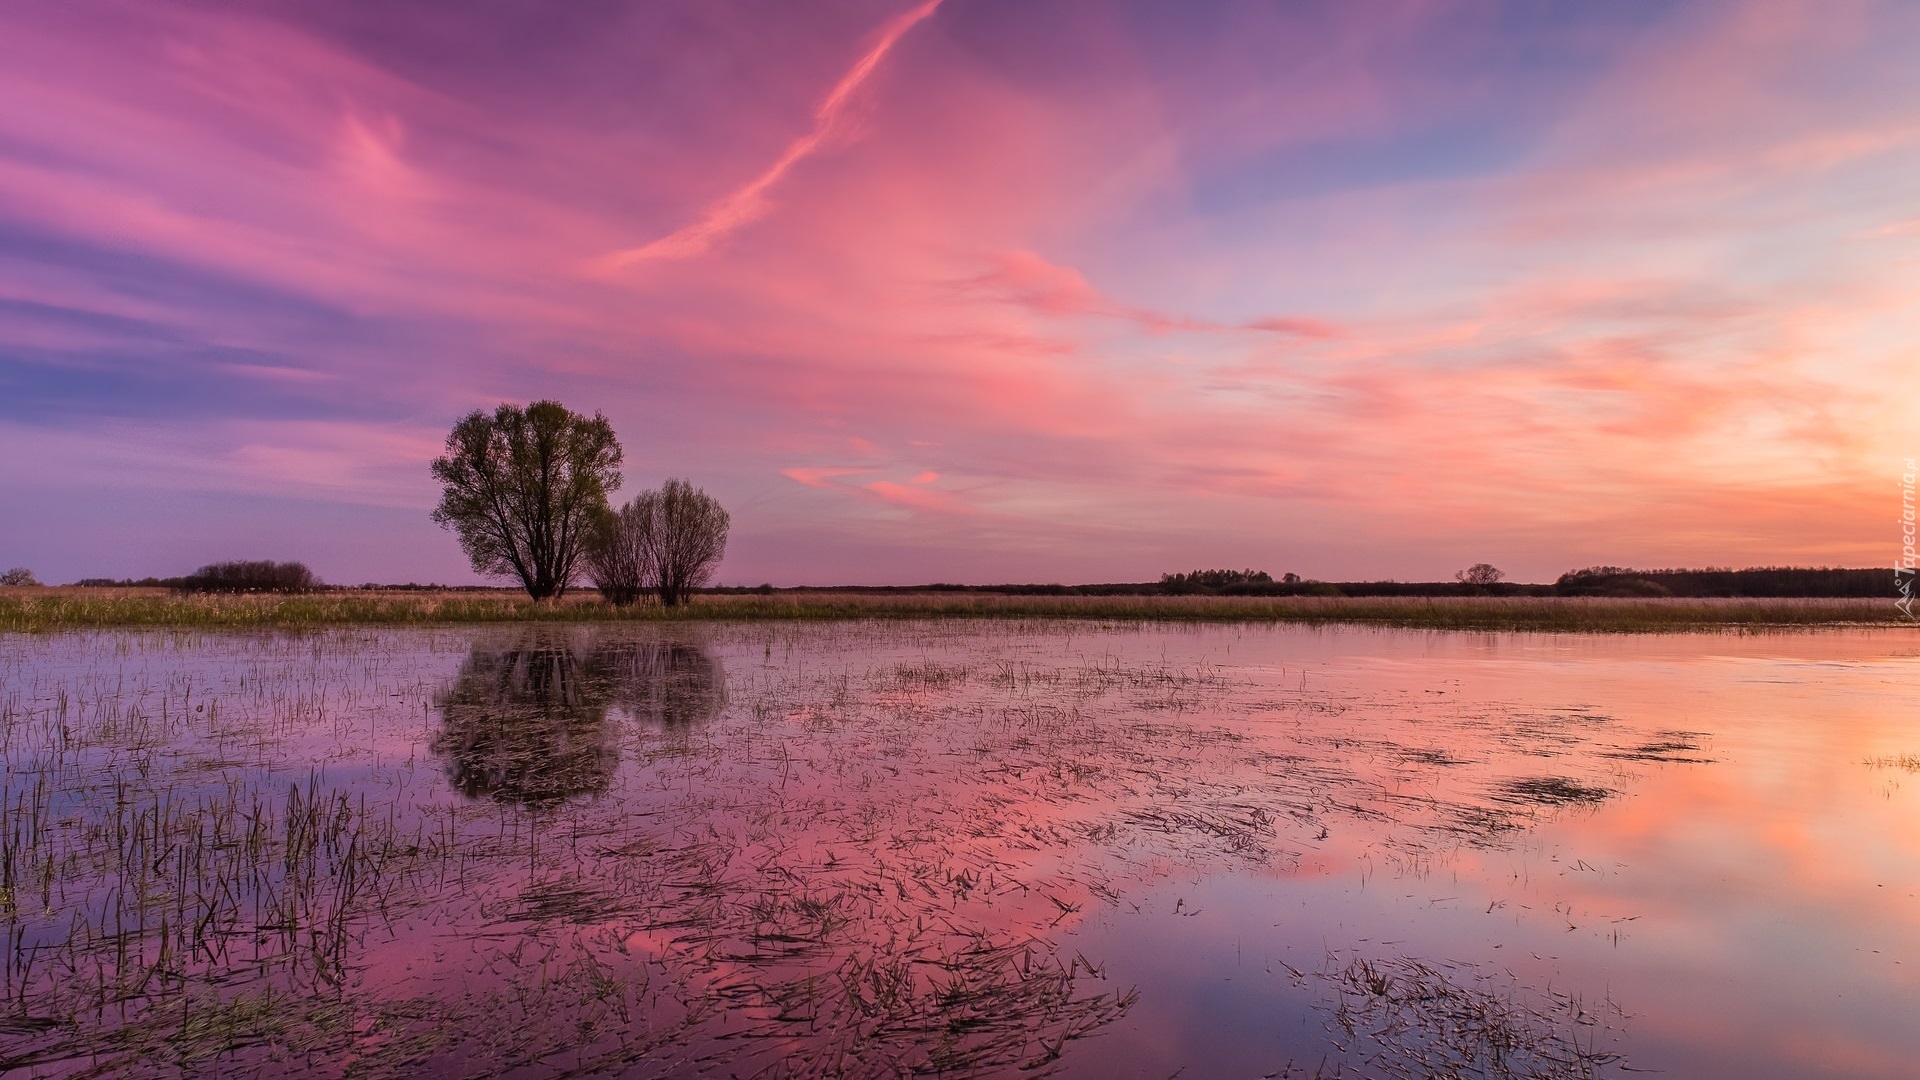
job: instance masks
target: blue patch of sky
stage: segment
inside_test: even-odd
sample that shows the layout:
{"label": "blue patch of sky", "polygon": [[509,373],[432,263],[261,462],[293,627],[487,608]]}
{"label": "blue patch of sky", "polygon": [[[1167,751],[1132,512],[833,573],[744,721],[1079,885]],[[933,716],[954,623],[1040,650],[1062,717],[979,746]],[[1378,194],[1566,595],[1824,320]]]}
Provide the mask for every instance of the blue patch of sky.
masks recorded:
{"label": "blue patch of sky", "polygon": [[[1196,147],[1183,209],[1218,216],[1264,203],[1395,185],[1496,175],[1523,162],[1564,111],[1610,73],[1631,43],[1656,30],[1676,4],[1649,2],[1614,5],[1508,4],[1465,9],[1423,34],[1367,59],[1372,81],[1390,100],[1388,117],[1348,134],[1279,142],[1236,153],[1208,154],[1209,147]],[[1310,59],[1282,78],[1307,96],[1314,92]]]}
{"label": "blue patch of sky", "polygon": [[0,344],[0,420],[40,423],[64,423],[76,417],[194,419],[237,417],[264,419],[301,419],[383,415],[393,412],[346,387],[323,382],[295,382],[248,376],[234,366],[286,367],[278,357],[247,350],[155,341],[118,347],[58,350]]}
{"label": "blue patch of sky", "polygon": [[183,261],[113,247],[40,229],[22,222],[0,219],[0,263],[14,264],[30,275],[40,270],[58,271],[62,277],[82,276],[106,290],[125,297],[153,302],[183,312],[245,312],[249,318],[290,318],[320,322],[342,319],[345,313],[330,305],[238,276],[211,271]]}
{"label": "blue patch of sky", "polygon": [[1275,201],[1305,198],[1389,185],[1460,178],[1497,173],[1524,154],[1531,140],[1505,126],[1462,117],[1384,139],[1367,137],[1322,139],[1284,144],[1225,166],[1216,165],[1193,176],[1186,195],[1188,208],[1211,217]]}
{"label": "blue patch of sky", "polygon": [[329,583],[354,584],[366,581],[474,583],[455,539],[427,519],[432,496],[424,491],[420,507],[375,506],[324,498],[300,498],[236,492],[213,492],[152,485],[150,477],[128,474],[120,484],[93,484],[51,499],[28,478],[0,476],[0,500],[32,501],[35,527],[7,540],[8,565],[28,565],[46,582],[70,582],[87,577],[134,578],[182,575],[210,562],[228,559],[303,560]]}
{"label": "blue patch of sky", "polygon": [[[139,301],[168,315],[153,321],[86,307],[0,300],[0,308],[11,325],[39,324],[49,332],[10,341],[0,329],[0,418],[43,422],[88,415],[128,418],[232,416],[299,418],[322,416],[383,416],[395,411],[347,387],[312,381],[286,382],[236,373],[235,365],[296,369],[308,366],[300,354],[323,348],[375,344],[395,330],[313,299],[166,258],[119,250],[0,220],[0,272],[86,282],[106,295]],[[241,327],[257,338],[287,342],[287,351],[237,347],[204,338],[193,328],[205,326],[229,338]],[[72,345],[47,344],[66,337]]]}

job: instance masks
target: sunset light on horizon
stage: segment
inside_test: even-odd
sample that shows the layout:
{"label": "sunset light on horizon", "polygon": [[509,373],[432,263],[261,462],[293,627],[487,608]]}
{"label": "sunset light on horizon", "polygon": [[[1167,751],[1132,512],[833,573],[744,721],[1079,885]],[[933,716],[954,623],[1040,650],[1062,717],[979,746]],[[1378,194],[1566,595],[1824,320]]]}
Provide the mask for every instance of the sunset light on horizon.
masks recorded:
{"label": "sunset light on horizon", "polygon": [[548,398],[609,419],[625,451],[623,497],[681,476],[717,496],[734,523],[717,583],[781,585],[1145,581],[1199,567],[1248,567],[1327,580],[1441,580],[1478,561],[1530,582],[1586,566],[1883,566],[1900,557],[1902,462],[1920,455],[1920,108],[1920,5],[1885,3],[1014,3],[1003,0],[832,0],[820,3],[314,4],[286,1],[15,5],[0,15],[0,524],[0,565],[29,565],[44,581],[179,575],[216,559],[299,559],[329,582],[478,582],[458,544],[428,518],[440,493],[427,467],[462,414]]}

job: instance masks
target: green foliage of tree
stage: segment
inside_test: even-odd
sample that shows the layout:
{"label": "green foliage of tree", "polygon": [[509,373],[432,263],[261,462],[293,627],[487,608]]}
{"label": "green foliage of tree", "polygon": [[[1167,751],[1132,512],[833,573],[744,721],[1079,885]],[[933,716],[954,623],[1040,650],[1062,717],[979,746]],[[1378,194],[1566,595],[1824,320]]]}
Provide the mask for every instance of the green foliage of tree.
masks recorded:
{"label": "green foliage of tree", "polygon": [[538,401],[523,409],[504,403],[491,414],[477,410],[460,419],[447,438],[445,455],[432,462],[432,474],[443,486],[443,497],[432,519],[456,533],[475,571],[488,576],[517,577],[534,600],[561,597],[572,582],[594,524],[608,513],[608,493],[619,487],[622,452],[609,422],[599,412],[588,418],[552,401]]}

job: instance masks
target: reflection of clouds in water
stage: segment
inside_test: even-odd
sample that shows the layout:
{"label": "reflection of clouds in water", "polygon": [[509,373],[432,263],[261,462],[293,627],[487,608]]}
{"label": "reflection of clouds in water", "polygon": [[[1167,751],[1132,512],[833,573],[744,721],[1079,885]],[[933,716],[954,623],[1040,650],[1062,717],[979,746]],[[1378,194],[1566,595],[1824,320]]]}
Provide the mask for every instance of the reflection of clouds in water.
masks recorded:
{"label": "reflection of clouds in water", "polygon": [[607,789],[618,762],[609,706],[639,721],[677,729],[709,719],[725,704],[725,678],[720,666],[700,645],[682,641],[597,641],[577,645],[565,632],[535,631],[505,645],[500,640],[476,642],[452,685],[437,698],[443,725],[432,741],[432,750],[446,758],[453,785],[465,795],[522,803],[539,803]]}
{"label": "reflection of clouds in water", "polygon": [[[1813,656],[1868,657],[1783,689],[1718,655],[1772,654],[1777,639],[1532,641],[1303,628],[1128,629],[949,623],[478,629],[202,639],[191,651],[29,641],[7,763],[18,795],[57,821],[56,788],[40,782],[74,763],[155,766],[128,781],[156,839],[201,848],[216,877],[191,860],[156,863],[151,840],[115,829],[113,799],[71,803],[76,828],[38,830],[23,850],[49,868],[66,904],[120,916],[32,923],[74,963],[23,986],[13,1020],[14,1056],[61,1062],[97,1053],[105,1069],[138,1069],[174,1033],[94,1009],[88,986],[110,985],[128,943],[191,958],[166,993],[212,995],[256,977],[259,957],[195,951],[197,928],[284,924],[266,950],[312,955],[264,976],[283,1005],[238,1029],[228,1072],[270,1065],[271,1040],[307,1039],[318,1070],[376,1076],[583,1060],[622,1073],[710,1055],[716,1072],[865,1074],[1614,1075],[1602,1055],[1683,1073],[1701,1059],[1730,1075],[1902,1075],[1914,1040],[1895,1006],[1799,1016],[1784,1037],[1742,1020],[1774,1006],[1783,979],[1810,999],[1897,1003],[1907,988],[1886,953],[1849,949],[1910,938],[1898,873],[1912,807],[1883,790],[1915,749],[1900,695],[1910,681],[1881,638],[1795,638]],[[432,793],[409,787],[421,686],[442,679],[428,721],[441,767],[478,801],[440,814]],[[316,846],[207,844],[201,825],[263,809]],[[343,1000],[372,1013],[390,1008],[403,1058],[372,1058],[331,1020]],[[216,917],[134,934],[108,933],[153,887]],[[206,721],[167,728],[172,754],[147,755],[169,694],[208,700]],[[260,911],[337,911],[315,950],[303,918],[271,923]],[[290,814],[287,769],[313,773]],[[1788,724],[1782,694],[1823,724]],[[207,787],[208,763],[229,763],[229,784]],[[314,997],[321,963],[346,978]],[[100,704],[63,713],[54,693]]]}
{"label": "reflection of clouds in water", "polygon": [[587,670],[565,637],[533,634],[504,649],[477,642],[454,682],[438,699],[443,725],[432,741],[432,750],[446,758],[453,785],[465,795],[528,803],[553,801],[576,793],[603,791],[610,782],[617,760],[607,719],[605,689]]}
{"label": "reflection of clouds in water", "polygon": [[592,653],[594,676],[608,689],[611,705],[637,720],[675,728],[711,719],[726,703],[725,675],[718,661],[698,644],[682,641],[617,641],[600,643]]}

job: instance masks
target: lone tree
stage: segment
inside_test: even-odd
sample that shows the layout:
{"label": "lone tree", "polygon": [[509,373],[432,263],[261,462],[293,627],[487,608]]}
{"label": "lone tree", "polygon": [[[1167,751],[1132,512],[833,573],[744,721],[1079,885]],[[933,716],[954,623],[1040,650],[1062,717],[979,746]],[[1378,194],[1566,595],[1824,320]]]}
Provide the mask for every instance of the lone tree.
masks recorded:
{"label": "lone tree", "polygon": [[29,568],[23,567],[14,567],[0,574],[0,586],[35,586],[41,584]]}
{"label": "lone tree", "polygon": [[523,409],[503,403],[490,415],[478,409],[458,421],[447,438],[445,455],[432,462],[432,474],[443,484],[443,497],[432,519],[456,533],[475,571],[488,576],[517,577],[534,600],[562,596],[572,581],[593,524],[608,512],[607,493],[619,486],[622,452],[610,424],[598,413],[586,418],[553,401],[538,401]]}
{"label": "lone tree", "polygon": [[600,518],[590,556],[590,568],[597,587],[612,604],[631,604],[643,592],[654,592],[668,608],[685,603],[693,590],[707,583],[723,554],[731,518],[715,499],[684,480],[669,479],[660,490],[642,492],[625,506]]}
{"label": "lone tree", "polygon": [[1455,580],[1465,584],[1479,586],[1493,585],[1505,577],[1504,572],[1488,563],[1482,562],[1455,573]]}

